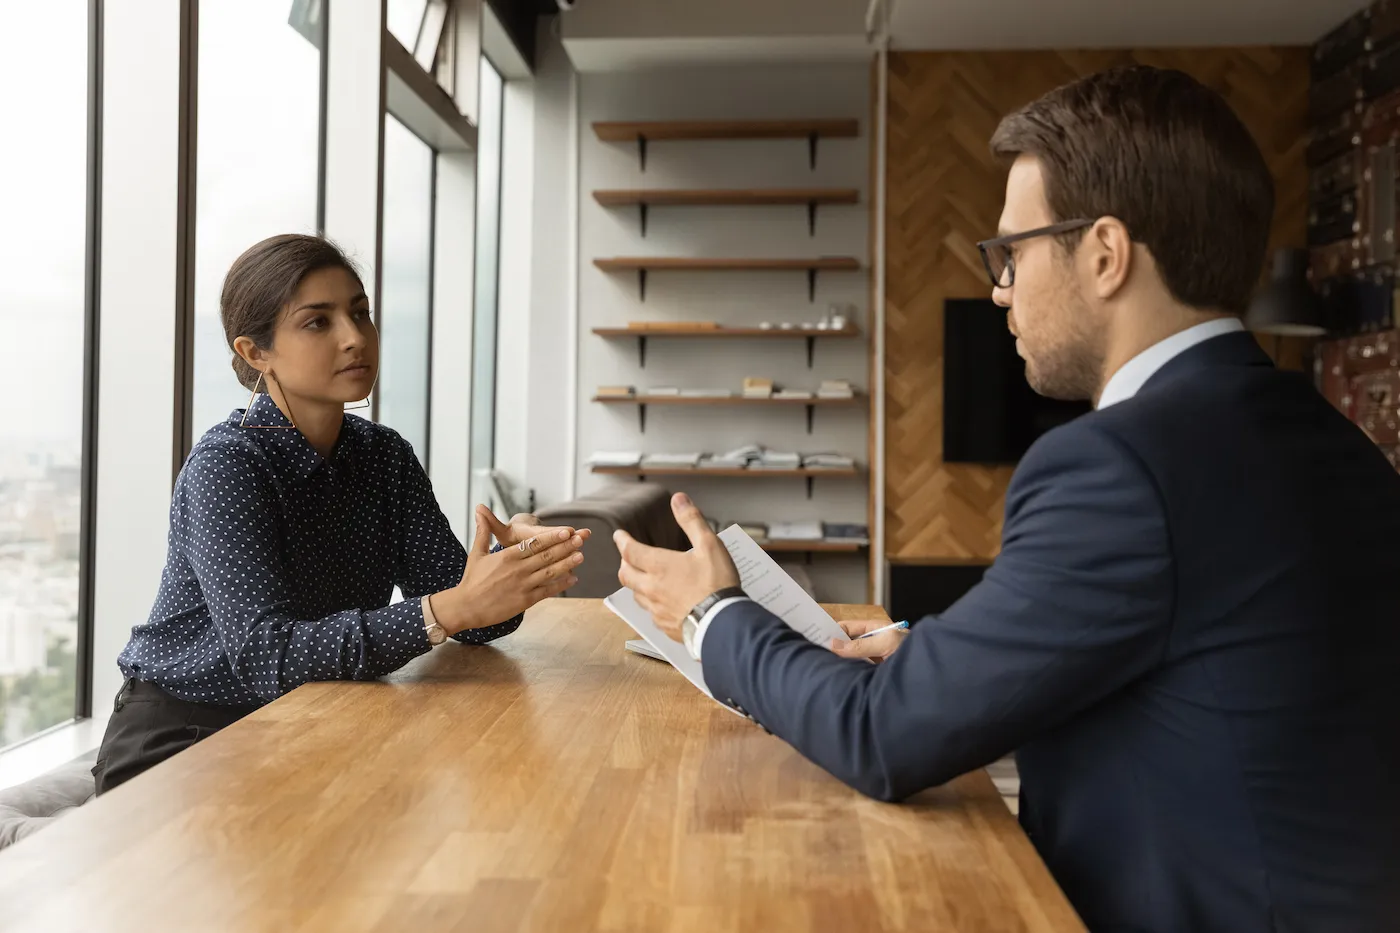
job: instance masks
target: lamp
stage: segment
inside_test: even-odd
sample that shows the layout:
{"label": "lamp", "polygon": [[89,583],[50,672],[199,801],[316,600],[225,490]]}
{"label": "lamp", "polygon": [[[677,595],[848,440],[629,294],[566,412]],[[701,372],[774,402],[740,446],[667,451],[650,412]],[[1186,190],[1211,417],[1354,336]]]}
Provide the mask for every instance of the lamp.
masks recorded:
{"label": "lamp", "polygon": [[1328,332],[1323,323],[1323,304],[1307,279],[1308,251],[1296,248],[1286,248],[1275,251],[1271,279],[1254,297],[1245,316],[1245,324],[1253,331],[1283,336],[1320,336]]}

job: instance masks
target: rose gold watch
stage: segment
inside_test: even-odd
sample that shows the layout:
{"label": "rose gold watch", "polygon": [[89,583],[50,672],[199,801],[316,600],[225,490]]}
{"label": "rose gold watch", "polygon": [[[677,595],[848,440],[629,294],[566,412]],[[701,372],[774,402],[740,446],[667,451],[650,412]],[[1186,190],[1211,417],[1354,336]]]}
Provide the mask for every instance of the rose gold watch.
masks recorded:
{"label": "rose gold watch", "polygon": [[448,636],[444,628],[437,621],[432,609],[429,596],[425,595],[422,599],[422,606],[425,633],[430,645],[435,646],[442,644],[447,640]]}

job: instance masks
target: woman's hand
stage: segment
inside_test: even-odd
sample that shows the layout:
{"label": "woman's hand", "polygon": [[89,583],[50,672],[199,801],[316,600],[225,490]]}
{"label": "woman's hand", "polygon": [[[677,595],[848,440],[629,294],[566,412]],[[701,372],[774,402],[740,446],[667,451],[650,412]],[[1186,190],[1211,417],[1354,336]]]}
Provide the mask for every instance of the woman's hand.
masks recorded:
{"label": "woman's hand", "polygon": [[477,529],[461,583],[452,589],[434,595],[431,599],[434,615],[447,633],[453,635],[467,629],[488,627],[511,619],[545,598],[558,595],[578,582],[574,572],[584,559],[580,549],[591,533],[586,529],[577,533],[568,528],[552,529],[494,553],[490,553],[491,526],[486,517],[491,513],[483,505],[477,509]]}
{"label": "woman's hand", "polygon": [[900,646],[908,633],[908,629],[893,629],[865,639],[857,639],[860,635],[890,625],[887,620],[838,621],[841,627],[852,640],[848,642],[833,639],[830,646],[831,650],[842,657],[853,658],[864,658],[878,663],[893,654]]}
{"label": "woman's hand", "polygon": [[[520,542],[553,532],[557,533],[563,526],[555,526],[551,527],[542,525],[537,516],[529,513],[520,513],[513,516],[508,523],[502,523],[490,510],[480,505],[477,510],[478,523],[485,522],[488,526],[491,533],[503,547],[518,546]],[[576,530],[569,526],[568,530],[571,535]]]}

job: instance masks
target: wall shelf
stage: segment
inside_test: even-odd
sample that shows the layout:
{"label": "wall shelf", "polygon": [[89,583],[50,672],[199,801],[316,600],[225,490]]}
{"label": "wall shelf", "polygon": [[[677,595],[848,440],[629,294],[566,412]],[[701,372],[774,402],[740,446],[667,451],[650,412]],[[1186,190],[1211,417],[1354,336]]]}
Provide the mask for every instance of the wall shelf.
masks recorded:
{"label": "wall shelf", "polygon": [[767,553],[797,553],[805,555],[805,563],[811,563],[814,554],[853,554],[865,551],[868,547],[868,543],[834,540],[768,540],[760,543],[760,547]]}
{"label": "wall shelf", "polygon": [[822,205],[859,203],[858,189],[791,188],[787,189],[650,189],[594,190],[593,195],[596,202],[605,207],[638,207],[641,237],[646,236],[650,208],[654,206],[742,206],[805,205],[807,209],[809,236],[814,236],[818,206]]}
{"label": "wall shelf", "polygon": [[809,151],[809,167],[815,170],[818,140],[822,138],[856,138],[859,134],[859,120],[852,118],[832,119],[766,120],[636,121],[602,121],[592,123],[597,139],[606,142],[637,142],[641,172],[646,170],[648,142],[663,140],[744,140],[767,139],[807,139]]}
{"label": "wall shelf", "polygon": [[860,469],[805,469],[783,470],[746,469],[655,468],[637,467],[601,467],[595,466],[590,468],[593,474],[636,477],[640,482],[649,477],[746,478],[782,479],[801,478],[806,480],[808,499],[813,496],[814,482],[817,477],[836,478],[858,478],[863,475]]}
{"label": "wall shelf", "polygon": [[813,367],[816,342],[818,338],[855,338],[861,335],[859,328],[851,324],[840,330],[818,330],[742,327],[725,327],[702,329],[687,327],[670,328],[663,326],[643,328],[621,327],[595,327],[592,332],[597,336],[612,339],[621,338],[638,339],[639,366],[644,369],[646,365],[647,340],[652,337],[669,339],[694,338],[805,339],[807,350],[807,365],[809,369]]}
{"label": "wall shelf", "polygon": [[809,301],[815,302],[815,288],[818,271],[853,272],[862,270],[861,262],[853,257],[828,256],[803,259],[765,258],[663,257],[619,257],[594,259],[594,265],[604,272],[638,272],[639,300],[645,301],[648,274],[652,271],[723,272],[728,271],[806,271],[808,280]]}
{"label": "wall shelf", "polygon": [[602,404],[634,404],[638,406],[640,433],[646,432],[646,413],[648,405],[684,406],[805,407],[807,416],[807,434],[813,433],[815,408],[820,407],[854,407],[865,402],[864,396],[857,392],[852,398],[822,398],[816,397],[804,399],[771,398],[749,398],[738,395],[725,397],[649,396],[645,395],[627,396],[594,396],[592,402]]}

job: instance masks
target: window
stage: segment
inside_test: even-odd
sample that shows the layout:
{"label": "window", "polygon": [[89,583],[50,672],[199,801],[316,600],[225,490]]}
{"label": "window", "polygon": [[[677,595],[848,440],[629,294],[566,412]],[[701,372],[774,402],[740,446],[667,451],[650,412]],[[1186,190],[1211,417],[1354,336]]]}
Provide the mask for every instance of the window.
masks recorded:
{"label": "window", "polygon": [[428,436],[432,285],[432,237],[435,188],[433,150],[390,114],[385,116],[383,179],[383,232],[381,304],[379,326],[381,338],[380,376],[377,387],[377,419],[408,439],[425,468],[428,461]]}
{"label": "window", "polygon": [[501,164],[503,117],[503,80],[495,67],[483,56],[480,61],[480,113],[478,145],[478,176],[476,258],[470,462],[472,473],[472,502],[489,502],[492,496],[487,480],[490,470],[494,467],[497,333],[500,238]]}
{"label": "window", "polygon": [[0,747],[75,717],[78,695],[79,608],[83,483],[86,326],[88,101],[88,71],[81,53],[56,68],[47,37],[61,37],[64,49],[83,48],[88,31],[88,0],[48,0],[42,3],[0,5],[0,35],[29,38],[11,43],[0,60],[0,87],[4,88],[7,138],[14,141],[0,156],[0,202],[11,221],[0,226],[0,397],[7,401],[0,409]]}
{"label": "window", "polygon": [[321,3],[287,0],[200,0],[198,14],[198,67],[195,196],[195,290],[192,440],[248,403],[249,391],[240,387],[230,366],[231,355],[218,315],[222,281],[233,261],[252,244],[278,233],[316,233],[318,223],[320,143],[321,55],[325,24]]}
{"label": "window", "polygon": [[414,52],[421,24],[429,4],[428,0],[388,0],[387,9],[387,26],[390,32],[410,53]]}

